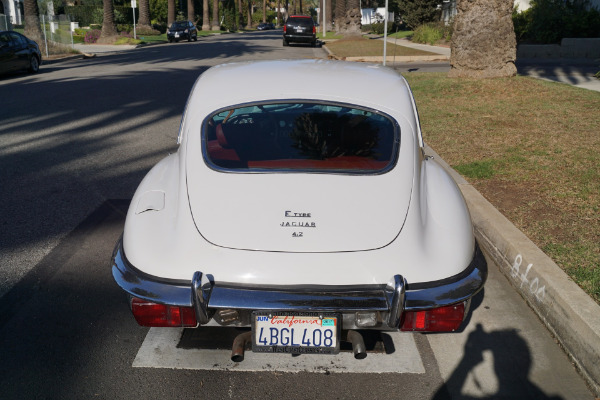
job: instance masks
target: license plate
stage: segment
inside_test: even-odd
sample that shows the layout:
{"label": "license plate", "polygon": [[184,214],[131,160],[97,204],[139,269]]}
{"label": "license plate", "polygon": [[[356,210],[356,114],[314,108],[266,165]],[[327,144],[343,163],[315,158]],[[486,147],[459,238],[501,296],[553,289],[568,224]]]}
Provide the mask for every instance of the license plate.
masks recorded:
{"label": "license plate", "polygon": [[341,319],[339,314],[322,312],[276,312],[261,311],[253,313],[252,328],[252,352],[286,353],[303,353],[336,354],[340,352],[340,339]]}
{"label": "license plate", "polygon": [[175,37],[179,37],[179,33],[175,33]]}

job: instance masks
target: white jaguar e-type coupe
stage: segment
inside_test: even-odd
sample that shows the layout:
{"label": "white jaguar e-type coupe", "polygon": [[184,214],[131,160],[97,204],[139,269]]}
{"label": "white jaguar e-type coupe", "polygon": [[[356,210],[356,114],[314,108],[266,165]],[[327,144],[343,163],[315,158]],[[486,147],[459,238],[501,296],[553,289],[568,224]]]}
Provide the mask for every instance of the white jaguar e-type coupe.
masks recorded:
{"label": "white jaguar e-type coupe", "polygon": [[467,315],[471,298],[483,287],[487,274],[486,262],[474,238],[470,216],[461,193],[448,173],[433,159],[425,155],[416,106],[407,81],[393,70],[377,65],[322,60],[239,62],[213,67],[201,75],[192,90],[180,126],[178,151],[159,162],[144,178],[131,201],[122,237],[113,254],[112,270],[115,281],[130,297],[130,306],[140,326],[196,327],[209,326],[252,327],[233,342],[233,360],[242,361],[245,344],[251,341],[254,352],[338,353],[341,340],[351,342],[357,359],[366,356],[360,330],[457,331]]}

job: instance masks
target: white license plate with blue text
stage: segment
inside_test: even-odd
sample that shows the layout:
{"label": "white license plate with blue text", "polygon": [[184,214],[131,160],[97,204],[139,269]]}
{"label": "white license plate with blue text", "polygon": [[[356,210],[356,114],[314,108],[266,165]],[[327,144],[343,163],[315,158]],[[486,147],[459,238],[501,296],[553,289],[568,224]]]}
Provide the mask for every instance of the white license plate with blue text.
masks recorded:
{"label": "white license plate with blue text", "polygon": [[341,322],[339,314],[323,312],[275,312],[262,311],[253,313],[252,328],[252,352],[301,353],[335,354],[339,353],[340,343],[340,326]]}

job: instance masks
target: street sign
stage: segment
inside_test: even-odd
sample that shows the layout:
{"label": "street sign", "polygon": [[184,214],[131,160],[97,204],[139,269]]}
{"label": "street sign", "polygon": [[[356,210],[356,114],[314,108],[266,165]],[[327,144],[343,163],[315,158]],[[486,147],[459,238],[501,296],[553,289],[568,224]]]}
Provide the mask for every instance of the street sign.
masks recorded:
{"label": "street sign", "polygon": [[131,0],[131,7],[135,9],[136,7],[136,0]]}

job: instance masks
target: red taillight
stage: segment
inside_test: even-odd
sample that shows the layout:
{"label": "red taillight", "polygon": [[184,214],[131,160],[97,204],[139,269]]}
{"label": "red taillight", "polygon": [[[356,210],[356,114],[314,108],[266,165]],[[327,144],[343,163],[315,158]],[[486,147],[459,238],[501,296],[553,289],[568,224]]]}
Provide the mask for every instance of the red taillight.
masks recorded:
{"label": "red taillight", "polygon": [[423,311],[409,311],[404,313],[401,327],[401,331],[443,332],[449,332],[457,330],[463,321],[465,312],[465,304],[462,303],[454,305]]}
{"label": "red taillight", "polygon": [[311,33],[316,34],[316,28],[317,27],[313,26],[313,32]]}
{"label": "red taillight", "polygon": [[287,30],[287,26],[285,24],[283,27],[283,33],[286,33]]}
{"label": "red taillight", "polygon": [[197,324],[194,307],[182,307],[159,304],[137,298],[132,298],[131,303],[131,308],[134,316],[138,324],[142,326],[153,327],[195,327]]}

